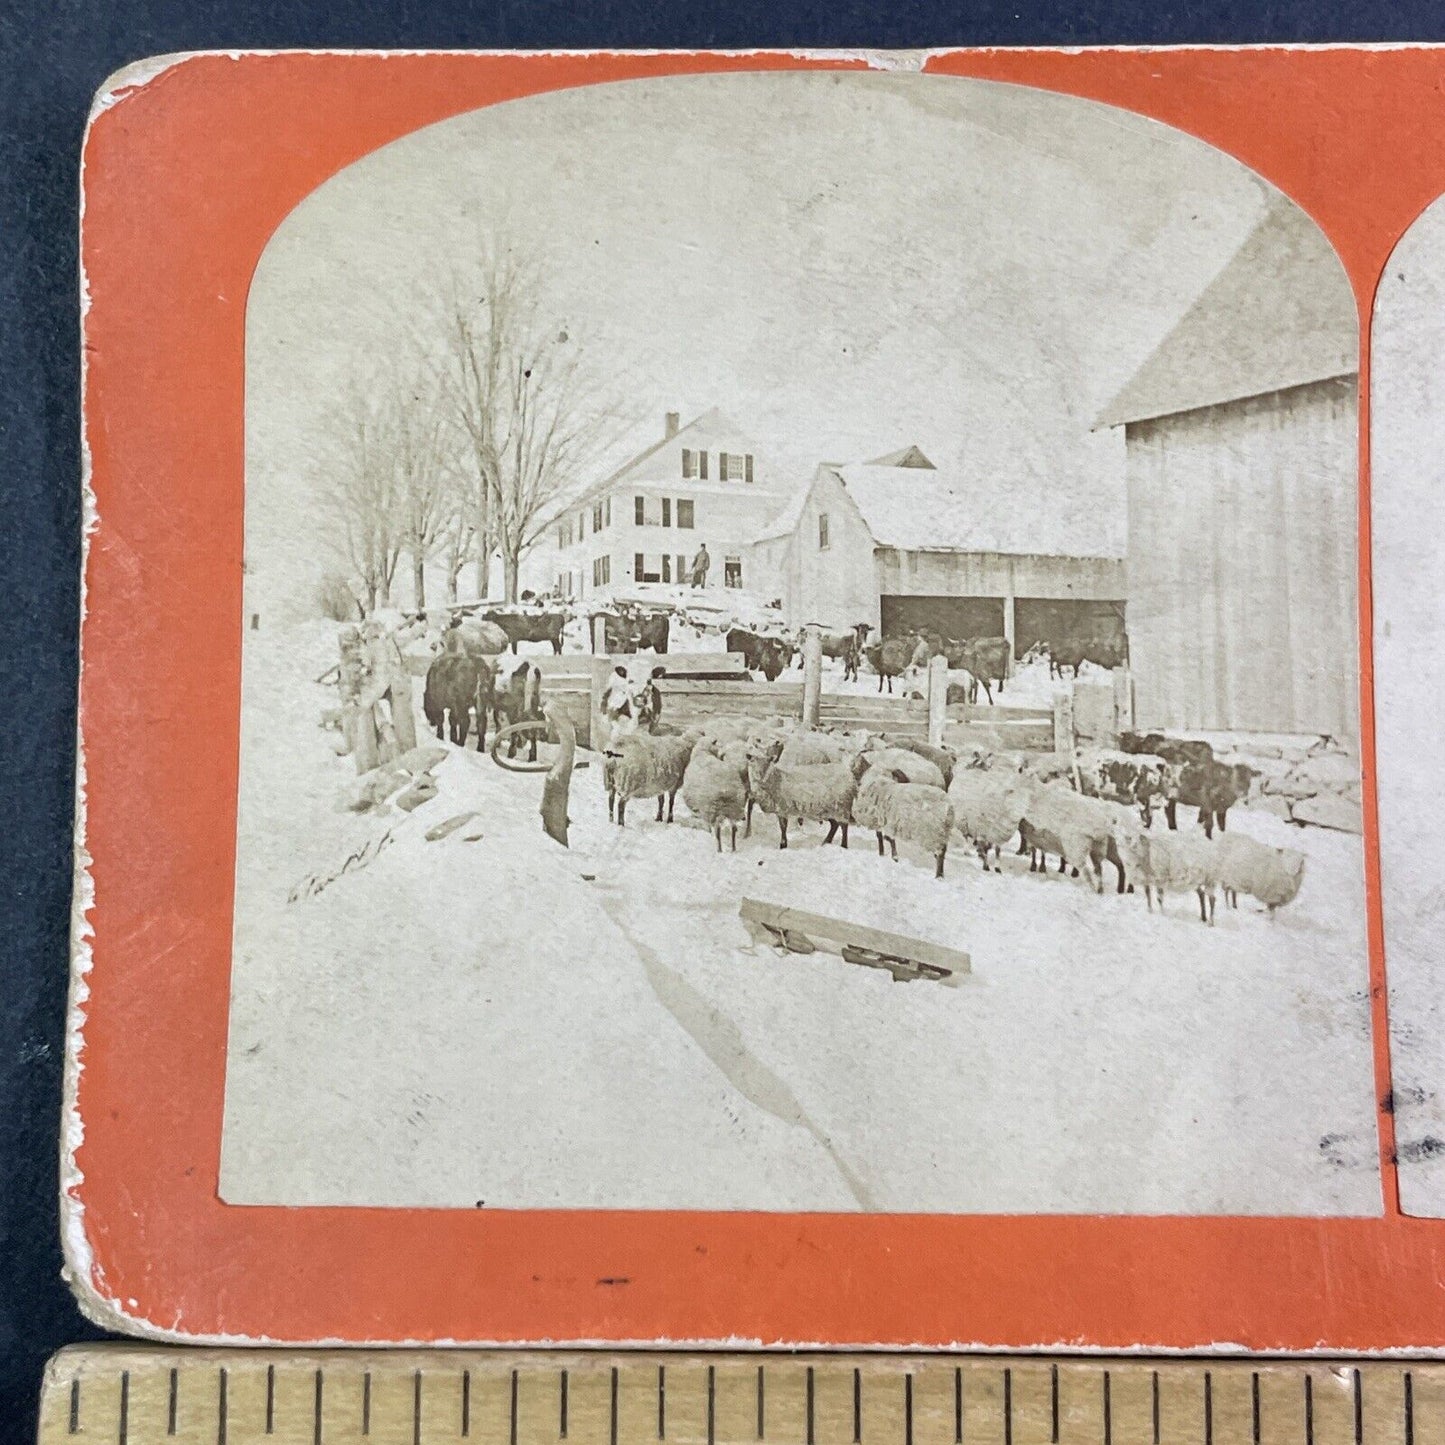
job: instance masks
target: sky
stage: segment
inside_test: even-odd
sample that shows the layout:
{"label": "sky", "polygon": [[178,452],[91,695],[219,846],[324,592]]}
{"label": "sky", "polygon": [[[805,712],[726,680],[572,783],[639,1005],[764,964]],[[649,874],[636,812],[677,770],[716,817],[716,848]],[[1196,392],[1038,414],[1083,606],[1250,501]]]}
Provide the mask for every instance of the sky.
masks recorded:
{"label": "sky", "polygon": [[305,592],[325,559],[313,489],[329,454],[328,423],[340,394],[411,345],[427,350],[427,298],[486,243],[507,245],[536,260],[548,279],[543,304],[615,396],[627,429],[597,462],[596,477],[661,434],[663,412],[722,408],[801,485],[821,460],[848,462],[916,443],[940,466],[1023,508],[1068,507],[1093,545],[1124,546],[1122,436],[1092,431],[1093,421],[1242,242],[1265,208],[1266,184],[1231,158],[1174,130],[1109,107],[1022,87],[922,74],[789,73],[673,77],[593,86],[510,102],[425,128],[367,156],[315,190],[280,226],[259,263],[247,307],[247,556],[253,600],[268,606]]}

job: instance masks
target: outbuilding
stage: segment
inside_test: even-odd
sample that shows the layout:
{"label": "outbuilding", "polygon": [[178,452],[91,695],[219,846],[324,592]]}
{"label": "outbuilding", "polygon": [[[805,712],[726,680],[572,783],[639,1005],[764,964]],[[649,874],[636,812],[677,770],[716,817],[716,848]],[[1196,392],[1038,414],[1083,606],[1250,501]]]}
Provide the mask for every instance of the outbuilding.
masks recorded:
{"label": "outbuilding", "polygon": [[1277,196],[1239,250],[1127,384],[1097,424],[1124,428],[1127,483],[1127,571],[1136,719],[1145,728],[1312,733],[1358,738],[1358,653],[1357,312],[1345,272],[1322,233],[1297,206]]}
{"label": "outbuilding", "polygon": [[752,550],[758,585],[779,596],[788,623],[846,627],[864,621],[888,636],[929,629],[951,638],[1008,636],[1018,657],[1035,643],[1108,639],[1123,648],[1126,624],[1123,558],[1074,539],[1066,507],[1048,517],[1017,514],[981,492],[981,483],[940,471],[916,445],[873,461],[848,464],[824,463],[754,541]]}

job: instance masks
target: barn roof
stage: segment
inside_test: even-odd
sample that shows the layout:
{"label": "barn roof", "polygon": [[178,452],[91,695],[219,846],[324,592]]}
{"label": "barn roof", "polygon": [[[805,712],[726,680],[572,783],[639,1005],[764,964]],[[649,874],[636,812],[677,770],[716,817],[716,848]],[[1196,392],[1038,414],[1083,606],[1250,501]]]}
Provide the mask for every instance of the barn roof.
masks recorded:
{"label": "barn roof", "polygon": [[1070,506],[1066,489],[1052,488],[1048,495],[1033,495],[1021,478],[1018,485],[988,486],[946,471],[856,463],[825,468],[836,477],[857,507],[877,545],[904,550],[1116,558],[1123,554],[1116,538],[1111,538],[1102,508]]}
{"label": "barn roof", "polygon": [[1354,373],[1358,364],[1358,323],[1355,303],[1341,262],[1318,227],[1295,204],[1278,196],[1235,254],[1095,422],[1097,428],[1147,420]]}

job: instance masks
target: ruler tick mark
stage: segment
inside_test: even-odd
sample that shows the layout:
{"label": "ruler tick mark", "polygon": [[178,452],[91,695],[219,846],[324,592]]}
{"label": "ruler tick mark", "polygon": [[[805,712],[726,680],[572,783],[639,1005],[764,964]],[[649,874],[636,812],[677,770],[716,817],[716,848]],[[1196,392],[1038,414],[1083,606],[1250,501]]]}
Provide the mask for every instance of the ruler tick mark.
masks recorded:
{"label": "ruler tick mark", "polygon": [[1408,1370],[1404,1372],[1403,1383],[1404,1439],[1404,1445],[1415,1445],[1413,1397],[1413,1383],[1412,1372]]}
{"label": "ruler tick mark", "polygon": [[[715,1445],[715,1367],[709,1364],[707,1378],[707,1404],[706,1427],[708,1445]],[[811,1445],[811,1430],[808,1443]]]}
{"label": "ruler tick mark", "polygon": [[1103,1374],[1102,1403],[1104,1445],[1112,1445],[1112,1389],[1111,1372],[1106,1369]]}
{"label": "ruler tick mark", "polygon": [[1261,1445],[1261,1407],[1259,1375],[1257,1371],[1251,1374],[1252,1433],[1253,1445]]}
{"label": "ruler tick mark", "polygon": [[1211,1372],[1206,1371],[1204,1375],[1204,1445],[1213,1445],[1213,1413],[1212,1380]]}
{"label": "ruler tick mark", "polygon": [[[462,1386],[461,1411],[461,1424],[460,1433],[464,1438],[470,1436],[471,1392],[471,1372],[469,1368],[463,1371]],[[566,1375],[564,1370],[563,1375],[563,1420],[564,1426],[562,1433],[565,1437],[565,1387]]]}
{"label": "ruler tick mark", "polygon": [[1356,1368],[1353,1372],[1353,1424],[1355,1445],[1363,1445],[1363,1397],[1362,1378],[1360,1370]]}
{"label": "ruler tick mark", "polygon": [[218,1410],[217,1445],[226,1445],[227,1431],[228,1399],[228,1376],[227,1371],[224,1367],[219,1370],[218,1389]]}
{"label": "ruler tick mark", "polygon": [[[954,1374],[954,1439],[955,1445],[962,1445],[963,1437],[963,1376],[961,1367],[955,1367]],[[855,1441],[859,1438],[855,1432]],[[1057,1440],[1056,1432],[1053,1439]]]}
{"label": "ruler tick mark", "polygon": [[[1059,1393],[1059,1377],[1057,1364],[1051,1364],[1050,1370],[1051,1376],[1050,1384],[1051,1402],[1051,1445],[1058,1445],[1060,1422]],[[961,1441],[961,1428],[956,1434],[956,1441]],[[1155,1445],[1159,1445],[1156,1437]]]}
{"label": "ruler tick mark", "polygon": [[[517,1445],[518,1396],[519,1384],[518,1370],[514,1368],[511,1372],[510,1385],[509,1416],[509,1445]],[[420,1445],[419,1438],[414,1445]],[[418,1402],[418,1417],[420,1407]]]}
{"label": "ruler tick mark", "polygon": [[168,1405],[167,1410],[167,1435],[172,1436],[176,1435],[178,1410],[178,1371],[175,1367],[169,1371]]}
{"label": "ruler tick mark", "polygon": [[1004,1371],[1004,1402],[1005,1418],[1004,1423],[1005,1445],[1012,1445],[1013,1439],[1013,1404],[1012,1375],[1011,1368],[1006,1367]]}
{"label": "ruler tick mark", "polygon": [[[413,1377],[413,1445],[421,1445],[422,1425],[422,1371],[416,1370]],[[513,1376],[513,1390],[515,1399],[515,1370]]]}
{"label": "ruler tick mark", "polygon": [[853,1371],[853,1442],[861,1442],[861,1372],[856,1367]]}
{"label": "ruler tick mark", "polygon": [[806,1372],[806,1445],[815,1445],[814,1386],[815,1388],[814,1367],[808,1366]]}
{"label": "ruler tick mark", "polygon": [[559,1436],[563,1439],[567,1438],[568,1392],[568,1373],[566,1369],[561,1369],[559,1379]]}
{"label": "ruler tick mark", "polygon": [[1306,1374],[1304,1378],[1304,1398],[1306,1445],[1314,1445],[1314,1421],[1312,1375]]}
{"label": "ruler tick mark", "polygon": [[658,1415],[657,1434],[659,1440],[665,1439],[666,1429],[665,1367],[660,1365],[658,1369],[657,1381],[658,1403]]}
{"label": "ruler tick mark", "polygon": [[904,1380],[905,1390],[905,1445],[913,1445],[913,1373],[907,1373]]}
{"label": "ruler tick mark", "polygon": [[619,1373],[616,1366],[611,1368],[610,1381],[610,1405],[609,1438],[610,1445],[617,1445],[618,1439],[618,1395]]}
{"label": "ruler tick mark", "polygon": [[71,1435],[79,1432],[80,1394],[80,1381],[78,1376],[72,1379],[70,1390],[70,1403],[68,1428]]}
{"label": "ruler tick mark", "polygon": [[275,1365],[268,1365],[265,1408],[265,1433],[269,1435],[274,1432]]}
{"label": "ruler tick mark", "polygon": [[369,1436],[370,1430],[372,1379],[370,1370],[364,1372],[362,1386],[362,1402],[361,1429],[363,1436]]}
{"label": "ruler tick mark", "polygon": [[1161,1445],[1161,1436],[1160,1425],[1161,1421],[1159,1373],[1155,1369],[1152,1373],[1151,1393],[1152,1397],[1152,1435],[1153,1445]]}
{"label": "ruler tick mark", "polygon": [[129,1396],[130,1378],[129,1371],[123,1371],[121,1377],[119,1413],[117,1436],[119,1445],[127,1445],[129,1420]]}
{"label": "ruler tick mark", "polygon": [[322,1369],[318,1368],[314,1373],[314,1408],[313,1431],[313,1445],[322,1445],[323,1433],[323,1396],[324,1386]]}
{"label": "ruler tick mark", "polygon": [[756,1386],[756,1433],[757,1439],[762,1440],[765,1436],[765,1394],[764,1367],[759,1365],[757,1369]]}

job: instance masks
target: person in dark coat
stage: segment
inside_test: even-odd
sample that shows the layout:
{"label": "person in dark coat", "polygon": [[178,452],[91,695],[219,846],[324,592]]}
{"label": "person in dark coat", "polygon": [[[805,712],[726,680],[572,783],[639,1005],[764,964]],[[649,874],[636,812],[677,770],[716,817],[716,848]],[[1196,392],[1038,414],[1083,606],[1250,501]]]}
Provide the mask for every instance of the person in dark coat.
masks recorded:
{"label": "person in dark coat", "polygon": [[693,588],[701,588],[705,587],[707,575],[710,565],[710,556],[704,542],[694,557],[691,564],[691,584]]}

